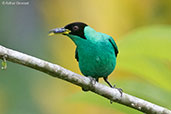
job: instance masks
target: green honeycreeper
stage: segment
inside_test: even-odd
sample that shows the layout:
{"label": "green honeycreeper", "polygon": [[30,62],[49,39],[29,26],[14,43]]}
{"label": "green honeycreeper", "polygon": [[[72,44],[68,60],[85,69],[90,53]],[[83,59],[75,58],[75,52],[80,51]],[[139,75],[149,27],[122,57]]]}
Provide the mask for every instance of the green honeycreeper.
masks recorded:
{"label": "green honeycreeper", "polygon": [[[118,52],[118,48],[115,42],[112,37],[106,34],[99,32],[97,32],[92,28],[86,24],[81,22],[75,22],[67,25],[63,28],[59,28],[53,29],[50,31],[49,32],[49,36],[60,33],[67,36],[74,42],[76,46],[75,57],[76,59],[79,63],[79,67],[83,75],[91,78],[98,82],[98,79],[102,77],[103,77],[104,81],[111,87],[114,88],[115,86],[116,85],[113,86],[109,83],[108,78],[107,80],[109,73],[110,75],[115,68],[116,64],[116,59]],[[117,88],[121,94],[122,96],[122,89],[118,88]],[[84,88],[82,89],[85,91],[86,91]]]}

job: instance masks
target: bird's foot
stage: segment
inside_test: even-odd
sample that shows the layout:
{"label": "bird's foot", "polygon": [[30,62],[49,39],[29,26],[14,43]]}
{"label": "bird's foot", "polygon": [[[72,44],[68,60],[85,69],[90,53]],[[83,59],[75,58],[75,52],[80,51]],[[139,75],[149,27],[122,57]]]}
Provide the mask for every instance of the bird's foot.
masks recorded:
{"label": "bird's foot", "polygon": [[122,98],[123,90],[120,88],[116,88],[116,85],[112,86],[112,88],[114,88],[118,90],[120,93]]}
{"label": "bird's foot", "polygon": [[[114,88],[118,90],[120,93],[122,98],[123,93],[123,90],[120,88],[116,88],[116,85],[112,86],[112,88]],[[111,105],[112,103],[114,102],[110,100]]]}
{"label": "bird's foot", "polygon": [[[87,77],[90,79],[90,82],[92,88],[96,83],[96,79],[90,76]],[[90,88],[82,88],[82,90],[86,92],[90,90]]]}
{"label": "bird's foot", "polygon": [[88,77],[90,80],[91,87],[92,86],[96,84],[96,79],[92,77],[88,76]]}
{"label": "bird's foot", "polygon": [[[107,78],[109,77],[105,77],[103,78],[106,83],[112,88],[114,88],[118,90],[120,93],[122,98],[122,96],[123,90],[120,88],[116,88],[116,85],[112,86],[108,80]],[[112,101],[109,102],[112,103]]]}

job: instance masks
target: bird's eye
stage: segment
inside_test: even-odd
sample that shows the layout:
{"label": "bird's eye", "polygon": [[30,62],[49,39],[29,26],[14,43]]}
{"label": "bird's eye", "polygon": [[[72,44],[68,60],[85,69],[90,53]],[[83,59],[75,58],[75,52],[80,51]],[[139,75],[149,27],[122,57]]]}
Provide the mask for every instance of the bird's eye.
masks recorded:
{"label": "bird's eye", "polygon": [[79,27],[78,26],[74,26],[73,29],[75,31],[79,29]]}

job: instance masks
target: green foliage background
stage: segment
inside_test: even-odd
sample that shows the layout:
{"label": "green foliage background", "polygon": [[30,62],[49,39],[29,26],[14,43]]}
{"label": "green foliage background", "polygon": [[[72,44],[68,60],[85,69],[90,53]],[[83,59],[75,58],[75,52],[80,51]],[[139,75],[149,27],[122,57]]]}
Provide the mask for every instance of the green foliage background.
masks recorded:
{"label": "green foliage background", "polygon": [[[171,0],[143,0],[145,1],[131,0],[127,1],[123,0],[72,0],[62,0],[36,1],[30,0],[29,5],[21,6],[2,5],[2,1],[0,1],[0,26],[0,45],[8,47],[37,57],[60,65],[77,73],[81,74],[79,70],[77,62],[74,58],[75,50],[75,46],[71,40],[65,36],[60,35],[52,37],[47,36],[49,30],[58,27],[62,27],[70,22],[79,21],[85,22],[96,30],[113,36],[118,45],[119,51],[119,55],[117,59],[117,66],[114,72],[110,75],[109,80],[118,87],[120,87],[126,92],[130,94],[168,108],[171,109],[170,100],[171,102],[171,55],[170,51],[171,47]],[[116,103],[110,104],[109,101],[91,92],[82,92],[80,88],[76,86],[61,80],[53,78],[42,73],[23,66],[8,62],[8,66],[7,70],[0,70],[0,113],[5,114],[66,114],[71,113],[80,114],[102,114],[106,113],[125,114],[140,114],[142,113]],[[104,83],[101,79],[99,83]]]}

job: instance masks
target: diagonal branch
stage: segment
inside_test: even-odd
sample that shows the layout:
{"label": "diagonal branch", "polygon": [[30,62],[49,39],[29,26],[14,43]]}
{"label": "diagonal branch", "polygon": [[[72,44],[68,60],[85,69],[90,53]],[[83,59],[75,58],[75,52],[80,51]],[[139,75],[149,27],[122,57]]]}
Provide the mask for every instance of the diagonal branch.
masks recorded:
{"label": "diagonal branch", "polygon": [[92,85],[90,79],[84,76],[82,76],[64,68],[58,65],[33,57],[23,53],[6,48],[0,45],[0,59],[4,59],[4,58],[9,61],[23,65],[40,71],[50,75],[51,76],[59,78],[63,80],[67,81],[84,88],[88,88],[91,91],[106,98],[110,100],[127,106],[148,114],[171,114],[171,110],[169,110],[163,107],[153,104],[149,102],[133,96],[123,93],[122,98],[118,90],[116,89],[111,88],[99,83]]}

